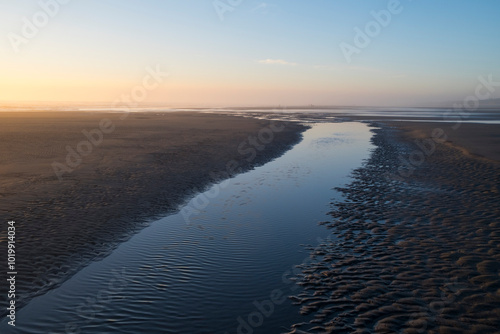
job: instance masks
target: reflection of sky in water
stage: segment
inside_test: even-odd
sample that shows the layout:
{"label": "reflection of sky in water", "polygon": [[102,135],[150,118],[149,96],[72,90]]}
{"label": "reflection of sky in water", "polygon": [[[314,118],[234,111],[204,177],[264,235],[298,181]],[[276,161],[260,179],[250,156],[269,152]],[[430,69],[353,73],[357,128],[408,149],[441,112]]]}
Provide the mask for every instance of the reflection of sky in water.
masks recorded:
{"label": "reflection of sky in water", "polygon": [[[455,122],[458,116],[463,110],[456,111],[450,108],[420,108],[386,107],[333,107],[304,109],[283,107],[277,108],[167,108],[161,106],[133,107],[124,108],[104,105],[100,106],[96,105],[50,106],[34,105],[32,106],[0,106],[0,112],[5,111],[45,111],[49,110],[58,111],[106,112],[146,112],[159,114],[173,112],[197,112],[231,114],[236,114],[242,116],[270,119],[276,119],[299,120],[303,122],[318,122],[335,119],[341,116],[359,116],[367,118],[372,117],[385,117],[394,120],[420,120],[425,119],[443,122]],[[469,112],[469,116],[461,120],[466,123],[477,123],[500,124],[500,106],[482,108]]]}
{"label": "reflection of sky in water", "polygon": [[349,144],[353,142],[353,140],[342,136],[338,136],[332,135],[332,137],[328,137],[320,138],[314,141],[313,145],[318,147],[319,148],[324,147],[322,146],[334,145]]}
{"label": "reflection of sky in water", "polygon": [[312,123],[326,121],[326,122],[351,116],[356,117],[362,117],[367,120],[374,119],[381,117],[387,120],[396,121],[400,120],[409,121],[419,121],[448,122],[453,123],[459,121],[466,123],[500,124],[500,109],[479,109],[469,113],[467,117],[452,109],[446,108],[354,108],[347,109],[336,108],[330,109],[289,109],[291,110],[248,109],[236,111],[224,110],[219,112],[227,114],[237,114],[242,116],[266,119],[312,122]]}
{"label": "reflection of sky in water", "polygon": [[[370,147],[368,126],[360,123],[323,123],[315,125],[305,133],[303,141],[276,160],[222,183],[224,188],[216,185],[203,194],[199,194],[188,203],[188,207],[199,208],[187,224],[180,212],[157,221],[118,247],[110,256],[85,268],[59,288],[33,300],[28,306],[18,312],[18,329],[46,334],[51,330],[62,334],[65,323],[76,323],[84,333],[213,333],[236,332],[238,316],[246,316],[255,310],[254,301],[268,299],[272,290],[279,288],[286,294],[291,294],[293,285],[282,282],[282,274],[304,261],[308,253],[300,244],[317,245],[317,238],[329,236],[328,231],[317,223],[328,219],[329,202],[339,195],[331,188],[348,183],[349,171],[360,166]],[[125,268],[127,286],[90,321],[74,313],[86,298],[95,298],[113,277],[113,273],[120,272]],[[276,333],[294,322],[298,309],[287,302],[277,308],[257,332]],[[4,321],[0,327],[2,334],[6,326]],[[208,200],[208,205],[199,207]]]}

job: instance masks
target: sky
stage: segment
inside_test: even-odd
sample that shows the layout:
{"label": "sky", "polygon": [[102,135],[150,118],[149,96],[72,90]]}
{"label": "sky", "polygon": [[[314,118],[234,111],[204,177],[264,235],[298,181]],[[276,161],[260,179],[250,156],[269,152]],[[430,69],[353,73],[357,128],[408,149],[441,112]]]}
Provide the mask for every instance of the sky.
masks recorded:
{"label": "sky", "polygon": [[[343,105],[416,106],[449,101],[460,101],[474,93],[481,76],[486,78],[490,75],[500,82],[500,0],[469,1],[461,0],[392,0],[388,1],[332,0],[136,0],[0,0],[0,102],[82,102],[111,104],[129,95],[136,104],[160,104],[164,106],[206,106]],[[152,69],[169,75],[154,82],[150,74]],[[500,97],[500,85],[491,96]]]}

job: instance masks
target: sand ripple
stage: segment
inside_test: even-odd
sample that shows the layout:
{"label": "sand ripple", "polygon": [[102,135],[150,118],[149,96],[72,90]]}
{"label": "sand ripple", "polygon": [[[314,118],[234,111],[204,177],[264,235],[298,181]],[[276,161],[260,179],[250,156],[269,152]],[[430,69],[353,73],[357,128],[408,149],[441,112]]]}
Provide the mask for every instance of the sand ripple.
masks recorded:
{"label": "sand ripple", "polygon": [[354,171],[352,183],[348,187],[339,189],[347,199],[343,202],[335,203],[331,222],[323,222],[337,238],[322,244],[311,253],[312,263],[302,264],[298,282],[303,288],[302,292],[290,299],[300,306],[304,321],[291,327],[290,333],[500,333],[500,206],[498,200],[500,169],[498,164],[465,156],[459,150],[443,145],[439,146],[434,154],[408,178],[402,180],[387,177],[399,167],[398,155],[416,149],[397,139],[395,129],[375,129],[373,141],[377,147],[363,168]]}

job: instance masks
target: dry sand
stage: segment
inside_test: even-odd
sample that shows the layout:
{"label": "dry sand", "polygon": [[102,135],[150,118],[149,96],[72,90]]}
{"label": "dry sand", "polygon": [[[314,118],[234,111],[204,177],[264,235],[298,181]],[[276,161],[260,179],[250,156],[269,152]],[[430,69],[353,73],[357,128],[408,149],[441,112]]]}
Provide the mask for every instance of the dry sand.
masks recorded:
{"label": "dry sand", "polygon": [[[285,130],[273,133],[274,141],[256,150],[257,156],[252,160],[248,136],[257,137],[260,131],[269,127],[270,122],[247,118],[194,113],[144,114],[129,114],[125,121],[119,118],[124,114],[80,113],[0,113],[0,176],[0,210],[2,254],[6,254],[6,233],[8,220],[16,220],[17,238],[17,302],[23,304],[36,294],[40,294],[56,286],[91,261],[106,255],[112,248],[159,215],[164,215],[176,209],[188,196],[238,171],[228,171],[226,164],[234,159],[243,172],[277,157],[299,141],[306,127],[296,123],[283,123]],[[51,165],[54,161],[65,163],[67,153],[66,146],[76,149],[79,142],[87,140],[81,131],[99,128],[100,121],[107,118],[116,126],[114,131],[104,135],[103,142],[94,148],[71,173],[62,174],[63,182],[58,180]],[[0,295],[6,296],[6,280],[2,279]],[[6,257],[2,257],[1,268],[7,268]],[[244,155],[237,148],[243,143]],[[269,139],[269,130],[263,138]]]}
{"label": "dry sand", "polygon": [[[434,151],[429,141],[425,153],[414,141],[428,139],[435,128],[445,128],[443,123],[415,123],[397,122],[374,130],[373,142],[377,147],[363,167],[353,172],[353,180],[347,187],[338,189],[345,195],[345,202],[334,203],[331,221],[322,223],[332,230],[334,238],[313,249],[311,253],[312,261],[301,266],[303,273],[296,278],[304,290],[291,299],[300,306],[304,321],[291,327],[291,333],[500,333],[500,163],[490,159],[497,158],[499,126],[466,124],[456,132],[445,130],[452,142],[436,143]],[[413,153],[414,168],[407,168]]]}
{"label": "dry sand", "polygon": [[500,124],[463,123],[417,122],[385,122],[390,125],[398,127],[406,132],[407,139],[432,137],[432,132],[438,129],[442,129],[446,138],[446,143],[462,150],[465,154],[500,161]]}

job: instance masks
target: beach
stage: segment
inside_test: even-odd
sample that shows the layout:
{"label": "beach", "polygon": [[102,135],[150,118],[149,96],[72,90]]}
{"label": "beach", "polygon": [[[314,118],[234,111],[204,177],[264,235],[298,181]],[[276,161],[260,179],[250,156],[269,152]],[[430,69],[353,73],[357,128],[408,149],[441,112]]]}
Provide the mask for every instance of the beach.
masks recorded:
{"label": "beach", "polygon": [[[152,303],[147,314],[138,314],[137,323],[117,322],[123,332],[153,319],[157,308],[171,307],[160,294],[181,283],[167,295],[175,295],[180,291],[191,291],[182,284],[192,280],[210,292],[209,278],[195,280],[210,271],[216,285],[226,286],[227,290],[195,303],[222,306],[199,309],[203,315],[209,311],[224,314],[224,304],[235,298],[225,296],[234,283],[235,294],[243,290],[237,280],[246,281],[253,288],[236,303],[242,306],[240,315],[251,314],[252,298],[266,298],[269,293],[265,282],[255,283],[252,273],[261,271],[247,267],[262,262],[262,276],[289,277],[281,290],[288,301],[278,313],[285,323],[271,324],[289,333],[495,333],[500,324],[500,207],[499,204],[500,162],[498,158],[499,124],[433,122],[349,115],[287,115],[259,114],[259,117],[188,112],[181,113],[40,113],[0,114],[2,141],[10,144],[3,147],[4,159],[1,163],[3,200],[0,208],[3,220],[16,220],[18,271],[24,273],[17,282],[19,306],[56,288],[90,264],[105,259],[121,244],[141,255],[123,263],[119,253],[110,261],[117,271],[127,267],[131,296],[122,298],[130,303],[138,295],[148,295]],[[295,182],[298,190],[305,191],[299,180],[312,171],[294,162],[257,177],[255,184],[210,204],[199,213],[188,200],[211,186],[274,160],[301,142],[307,122],[338,122],[338,130],[318,134],[311,142],[314,147],[328,150],[345,144],[357,149],[353,134],[346,134],[353,121],[370,125],[372,150],[343,186],[335,189],[342,196],[332,199],[326,220],[319,222],[326,231],[319,244],[311,243],[304,250],[309,256],[300,264],[301,257],[294,256],[294,276],[266,261],[266,256],[233,258],[234,274],[228,268],[207,269],[224,263],[226,254],[237,254],[248,247],[245,244],[262,238],[266,234],[257,234],[247,241],[252,225],[267,226],[275,232],[280,210],[288,210],[286,203],[274,208],[277,197],[255,207],[252,212],[238,213],[237,207],[254,201],[241,201],[253,187],[257,191],[267,178],[283,178],[288,187]],[[126,241],[156,219],[175,213],[181,208],[180,221],[171,225],[173,230],[148,231],[146,241],[134,241],[133,246]],[[202,329],[204,322],[239,334],[241,321],[228,315],[212,322],[192,315]],[[205,211],[232,202],[234,221],[213,221]],[[76,282],[86,282],[89,292],[110,278],[93,268]],[[186,267],[189,279],[178,279],[176,275],[159,278],[158,270],[173,270],[164,263],[176,262],[175,266]],[[67,161],[68,153],[83,151],[81,141],[95,143],[89,154]],[[280,235],[293,227],[282,225],[267,247],[275,249]],[[263,212],[274,212],[269,226],[261,222]],[[86,322],[81,326],[90,332],[100,332],[102,328]],[[56,306],[67,294],[58,291],[51,301]],[[217,281],[218,272],[227,274],[233,284]],[[194,290],[177,298],[199,298],[201,293]],[[186,325],[181,321],[171,323],[174,332]],[[39,300],[26,314],[38,314]],[[318,222],[302,217],[305,227]],[[160,241],[151,241],[150,233],[161,235]],[[232,244],[239,249],[218,254]],[[151,322],[153,332],[165,324]],[[178,237],[192,231],[191,227],[201,234]],[[238,276],[240,270],[248,270],[246,279]],[[333,156],[329,167],[335,169],[338,163]],[[52,313],[40,317],[47,320],[55,316]],[[155,248],[164,243],[161,255]],[[42,326],[42,319],[29,325]],[[6,230],[2,230],[2,241],[6,240]],[[185,310],[199,310],[189,304]],[[304,195],[313,196],[314,188]],[[171,246],[165,240],[173,238]]]}
{"label": "beach", "polygon": [[316,333],[403,334],[500,334],[500,84],[499,1],[316,1],[245,1],[237,0],[189,1],[88,1],[44,0],[1,2],[0,27],[4,34],[0,84],[0,273],[0,334],[179,334],[311,334]]}
{"label": "beach", "polygon": [[[172,213],[189,198],[212,184],[228,178],[278,157],[300,140],[301,134],[307,127],[297,123],[264,121],[247,118],[194,113],[164,113],[160,114],[142,113],[67,113],[63,112],[13,113],[0,113],[0,134],[2,145],[2,158],[0,162],[1,184],[0,218],[3,222],[1,232],[2,249],[7,252],[7,221],[16,221],[16,252],[17,266],[16,297],[18,308],[36,295],[40,295],[57,286],[84,266],[109,254],[112,249],[160,215]],[[80,156],[80,161],[74,157],[67,161],[68,153],[91,152]],[[8,286],[4,280],[0,286],[2,295],[7,295]],[[4,256],[1,263],[6,269],[8,260]],[[90,139],[83,132],[95,134]],[[98,135],[96,130],[102,131],[102,141]]]}

